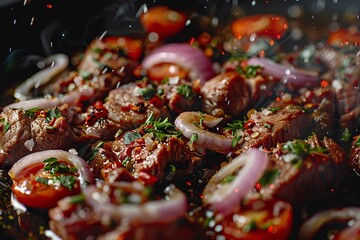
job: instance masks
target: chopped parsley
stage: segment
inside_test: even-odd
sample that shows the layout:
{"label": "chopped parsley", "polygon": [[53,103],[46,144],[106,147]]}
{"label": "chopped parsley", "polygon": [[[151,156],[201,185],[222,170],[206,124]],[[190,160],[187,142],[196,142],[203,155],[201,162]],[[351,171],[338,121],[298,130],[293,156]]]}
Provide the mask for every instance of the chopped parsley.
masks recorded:
{"label": "chopped parsley", "polygon": [[232,147],[235,148],[237,144],[241,139],[242,138],[242,134],[241,134],[244,129],[244,124],[246,120],[235,120],[227,124],[227,126],[223,129],[231,131],[232,136],[234,137],[232,141]]}
{"label": "chopped parsley", "polygon": [[89,157],[88,161],[92,161],[95,157],[97,153],[98,153],[100,148],[105,144],[103,143],[105,142],[101,141],[92,149],[91,148],[90,155],[90,159]]}
{"label": "chopped parsley", "polygon": [[52,108],[47,111],[46,117],[45,121],[48,122],[52,121],[54,119],[61,117],[61,113],[59,109],[55,107],[56,108]]}
{"label": "chopped parsley", "polygon": [[342,134],[341,141],[346,142],[350,142],[352,138],[352,135],[349,129],[347,128],[345,128]]}
{"label": "chopped parsley", "polygon": [[[283,145],[282,149],[291,153],[297,156],[298,157],[294,160],[304,159],[303,158],[310,154],[319,153],[323,153],[327,151],[327,149],[325,148],[319,147],[311,148],[311,145],[302,140],[296,140],[292,141],[289,141]],[[297,161],[293,162],[296,163],[297,163]]]}
{"label": "chopped parsley", "polygon": [[143,100],[149,100],[155,96],[157,92],[155,88],[151,87],[147,87],[149,88],[142,89],[140,92],[141,96],[145,99]]}
{"label": "chopped parsley", "polygon": [[360,146],[360,136],[358,136],[356,140],[354,145],[358,147]]}
{"label": "chopped parsley", "polygon": [[2,129],[3,133],[5,133],[9,130],[11,125],[10,124],[10,123],[3,118],[0,119],[0,124],[4,125],[3,126],[3,131]]}
{"label": "chopped parsley", "polygon": [[178,136],[181,134],[179,130],[175,127],[175,125],[169,122],[168,118],[155,120],[153,116],[153,113],[151,113],[146,121],[142,126],[143,126],[147,127],[143,130],[147,133],[153,133],[158,140],[163,141],[167,138],[169,137]]}
{"label": "chopped parsley", "polygon": [[126,156],[126,157],[122,162],[122,166],[126,168],[127,168],[127,167],[131,160],[131,157],[130,156]]}
{"label": "chopped parsley", "polygon": [[279,169],[269,169],[265,171],[263,175],[259,181],[259,182],[262,186],[266,186],[272,183],[273,183],[276,178],[280,173]]}
{"label": "chopped parsley", "polygon": [[56,185],[58,184],[64,187],[70,189],[68,190],[73,190],[75,184],[77,180],[77,177],[73,175],[65,175],[61,174],[63,175],[56,176],[52,178],[38,177],[37,176],[35,180],[40,183],[46,185]]}
{"label": "chopped parsley", "polygon": [[27,110],[25,110],[25,115],[29,117],[29,118],[33,118],[39,111],[43,110],[43,109],[36,107],[32,108],[31,108]]}
{"label": "chopped parsley", "polygon": [[[71,175],[66,175],[62,173],[74,173],[77,172],[76,168],[74,167],[70,167],[64,163],[59,162],[56,157],[53,157],[46,159],[43,161],[44,165],[44,171],[49,172],[54,177],[36,177],[35,179],[36,181],[45,185],[60,185],[71,190],[74,188],[74,184],[75,184],[77,180],[77,176]],[[58,173],[62,174],[56,176],[54,175]]]}
{"label": "chopped parsley", "polygon": [[245,75],[246,78],[252,78],[256,76],[258,73],[260,68],[261,70],[262,68],[262,67],[258,65],[249,65],[244,68],[244,69],[240,67],[239,66],[236,70],[239,74],[244,75]]}
{"label": "chopped parsley", "polygon": [[229,175],[225,177],[221,182],[223,184],[231,183],[235,178],[235,176],[233,175]]}
{"label": "chopped parsley", "polygon": [[193,143],[197,141],[198,139],[198,134],[197,133],[193,133],[189,141],[191,143]]}
{"label": "chopped parsley", "polygon": [[141,138],[141,135],[137,132],[131,131],[129,131],[125,133],[124,136],[124,142],[125,144],[129,144],[136,140]]}
{"label": "chopped parsley", "polygon": [[70,168],[69,166],[64,163],[59,162],[57,159],[58,158],[51,157],[53,158],[49,158],[43,161],[45,164],[44,166],[44,170],[48,172],[52,175],[53,175],[56,173],[68,173],[75,172],[77,171],[75,167]]}
{"label": "chopped parsley", "polygon": [[186,98],[188,99],[192,99],[194,97],[194,93],[190,85],[186,84],[184,84],[178,87],[177,88],[177,92],[182,95]]}

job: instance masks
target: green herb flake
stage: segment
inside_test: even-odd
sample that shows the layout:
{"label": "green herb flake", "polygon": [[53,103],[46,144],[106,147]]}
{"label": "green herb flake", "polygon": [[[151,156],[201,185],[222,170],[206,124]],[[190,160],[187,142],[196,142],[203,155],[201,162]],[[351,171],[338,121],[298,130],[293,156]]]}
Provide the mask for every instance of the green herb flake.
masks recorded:
{"label": "green herb flake", "polygon": [[358,147],[360,146],[360,136],[358,136],[356,140],[354,145]]}
{"label": "green herb flake", "polygon": [[188,99],[192,99],[194,97],[194,93],[190,85],[186,84],[184,84],[178,87],[177,88],[177,92],[182,95],[186,98]]}
{"label": "green herb flake", "polygon": [[151,87],[143,89],[140,92],[140,93],[144,99],[145,100],[149,100],[155,96],[157,92],[155,88]]}
{"label": "green herb flake", "polygon": [[198,134],[197,133],[193,133],[189,141],[191,143],[193,143],[197,141],[198,139]]}
{"label": "green herb flake", "polygon": [[221,182],[223,184],[227,184],[232,182],[235,178],[235,176],[233,175],[229,175],[225,177]]}
{"label": "green herb flake", "polygon": [[124,142],[125,144],[129,144],[136,140],[141,138],[141,136],[138,132],[128,131],[130,132],[126,132],[124,135]]}
{"label": "green herb flake", "polygon": [[247,78],[251,78],[255,77],[258,73],[258,70],[261,69],[262,69],[262,67],[258,65],[248,65],[245,69],[245,75]]}
{"label": "green herb flake", "polygon": [[10,128],[11,127],[10,123],[3,118],[0,119],[0,124],[4,125],[3,126],[3,133],[6,133]]}
{"label": "green herb flake", "polygon": [[70,203],[74,204],[83,203],[85,202],[85,196],[82,194],[78,194],[80,195],[69,196],[69,199]]}
{"label": "green herb flake", "polygon": [[143,130],[147,133],[153,133],[158,140],[163,141],[168,138],[173,136],[177,137],[181,134],[179,130],[175,127],[175,125],[169,122],[168,118],[163,119],[155,120],[154,119],[153,113],[151,113],[148,118],[142,126],[143,126],[147,127]]}
{"label": "green herb flake", "polygon": [[119,138],[123,133],[123,130],[121,129],[119,129],[116,133],[114,137],[115,137],[115,139]]}
{"label": "green herb flake", "polygon": [[126,156],[126,157],[122,162],[122,166],[126,168],[127,168],[127,166],[131,160],[131,157],[130,156]]}
{"label": "green herb flake", "polygon": [[257,230],[257,225],[255,220],[251,220],[250,222],[243,227],[243,231],[245,232],[249,232],[252,231]]}
{"label": "green herb flake", "polygon": [[101,140],[92,150],[91,148],[90,154],[90,158],[88,160],[89,162],[93,160],[98,152],[99,152],[99,150],[104,144],[103,140],[102,142]]}
{"label": "green herb flake", "polygon": [[296,161],[297,160],[302,159],[308,155],[310,154],[319,153],[323,153],[327,151],[327,149],[325,148],[319,147],[311,148],[311,145],[302,140],[296,140],[292,141],[289,141],[285,143],[282,147],[283,150],[287,151],[296,155],[297,157]]}
{"label": "green herb flake", "polygon": [[29,118],[33,118],[36,114],[37,113],[40,111],[44,110],[43,109],[36,107],[32,108],[31,108],[27,110],[25,110],[25,115],[29,117]]}
{"label": "green herb flake", "polygon": [[346,142],[350,142],[352,138],[352,135],[349,129],[347,128],[345,128],[342,134],[341,141]]}
{"label": "green herb flake", "polygon": [[75,184],[77,180],[77,177],[72,175],[62,175],[64,174],[50,178],[40,177],[36,177],[35,181],[47,186],[59,184],[64,187],[70,189],[68,190],[73,190]]}
{"label": "green herb flake", "polygon": [[265,171],[263,175],[259,181],[259,182],[263,187],[268,185],[274,182],[274,180],[278,177],[280,173],[279,169],[269,169]]}
{"label": "green herb flake", "polygon": [[44,170],[48,172],[52,175],[53,175],[56,173],[69,173],[78,171],[74,167],[70,167],[67,165],[58,161],[57,158],[52,157],[47,159],[46,159],[43,161],[44,165]]}
{"label": "green herb flake", "polygon": [[233,137],[231,144],[233,149],[234,148],[235,148],[239,142],[242,138],[242,136],[240,135],[236,135],[238,136],[234,136],[234,139]]}
{"label": "green herb flake", "polygon": [[277,107],[271,107],[266,109],[272,113],[278,112],[277,111],[281,108]]}

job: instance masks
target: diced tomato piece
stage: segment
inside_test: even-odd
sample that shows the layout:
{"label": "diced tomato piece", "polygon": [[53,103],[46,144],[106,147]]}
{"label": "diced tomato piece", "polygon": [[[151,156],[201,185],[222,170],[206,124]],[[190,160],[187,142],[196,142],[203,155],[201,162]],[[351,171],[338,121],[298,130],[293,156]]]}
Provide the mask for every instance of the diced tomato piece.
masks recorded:
{"label": "diced tomato piece", "polygon": [[171,9],[166,6],[154,6],[146,12],[140,16],[140,21],[144,28],[148,33],[154,32],[158,34],[160,39],[163,39],[174,35],[180,32],[185,26],[187,20],[187,16],[184,12],[178,11]]}
{"label": "diced tomato piece", "polygon": [[253,15],[240,18],[234,21],[231,26],[231,29],[233,33],[237,38],[248,37],[254,34],[261,36],[267,36],[276,39],[280,39],[284,35],[288,28],[288,24],[287,19],[283,17],[278,15],[266,14],[260,14],[258,15]]}

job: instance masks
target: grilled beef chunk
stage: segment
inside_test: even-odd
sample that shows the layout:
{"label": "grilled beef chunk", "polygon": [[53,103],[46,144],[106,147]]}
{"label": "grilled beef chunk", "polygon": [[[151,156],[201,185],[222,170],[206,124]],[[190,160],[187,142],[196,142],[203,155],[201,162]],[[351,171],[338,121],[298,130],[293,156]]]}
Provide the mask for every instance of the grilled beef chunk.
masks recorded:
{"label": "grilled beef chunk", "polygon": [[0,157],[0,164],[10,164],[11,165],[24,156],[33,152],[50,149],[62,149],[66,150],[80,144],[80,139],[73,128],[72,123],[76,117],[76,113],[80,110],[76,108],[70,108],[66,105],[62,105],[62,106],[45,110],[37,109],[24,110],[18,109],[9,109],[0,113],[0,115],[2,131],[0,131],[0,144],[1,148]]}
{"label": "grilled beef chunk", "polygon": [[121,129],[125,131],[131,129],[138,127],[145,122],[151,113],[156,119],[168,117],[169,113],[161,98],[157,94],[157,89],[146,81],[138,81],[136,82],[128,83],[110,92],[104,105],[108,112],[108,118],[112,121],[120,125]]}
{"label": "grilled beef chunk", "polygon": [[355,136],[351,146],[349,161],[349,165],[355,170],[359,173],[360,173],[360,139],[360,135],[356,135],[358,136]]}
{"label": "grilled beef chunk", "polygon": [[55,208],[49,209],[49,215],[50,219],[49,224],[50,229],[63,239],[68,239],[77,240],[91,238],[96,239],[94,238],[111,230],[110,226],[106,226],[101,223],[101,215],[95,213],[91,207],[86,205],[82,199],[75,199],[81,196],[76,196],[74,197],[68,197],[60,200]]}
{"label": "grilled beef chunk", "polygon": [[176,77],[170,79],[164,84],[160,84],[157,91],[169,109],[177,114],[182,113],[180,112],[195,110],[195,106],[197,97],[198,97],[196,92],[189,82],[183,79]]}
{"label": "grilled beef chunk", "polygon": [[311,115],[305,112],[300,106],[289,106],[282,108],[266,108],[261,111],[253,113],[244,125],[244,133],[238,145],[237,152],[241,152],[246,149],[254,147],[261,147],[268,149],[275,147],[278,143],[282,143],[294,139],[307,137],[311,129]]}
{"label": "grilled beef chunk", "polygon": [[321,199],[325,198],[334,192],[340,192],[342,184],[344,180],[343,175],[347,169],[344,166],[346,155],[343,149],[331,139],[326,137],[321,142],[314,134],[306,140],[295,140],[280,144],[269,152],[269,161],[267,169],[254,190],[249,195],[250,198],[260,198],[269,199],[274,197],[282,199],[296,205],[303,205]]}
{"label": "grilled beef chunk", "polygon": [[243,110],[247,108],[251,100],[249,88],[247,84],[244,79],[237,72],[233,71],[234,72],[227,72],[219,75],[206,82],[202,88],[201,87],[201,92],[203,104],[203,111],[214,116],[221,117],[227,116],[234,117],[239,115]]}
{"label": "grilled beef chunk", "polygon": [[106,96],[106,94],[117,86],[128,82],[132,79],[134,71],[138,64],[130,60],[119,54],[119,49],[113,47],[113,45],[103,40],[95,39],[90,45],[85,53],[83,58],[76,71],[71,71],[71,72],[54,83],[46,87],[44,91],[45,94],[50,94],[56,96],[65,94],[73,91],[81,86],[86,85],[96,90],[93,96],[89,99],[86,100],[91,103]]}
{"label": "grilled beef chunk", "polygon": [[200,163],[202,155],[193,150],[193,145],[188,143],[188,140],[180,137],[180,132],[170,123],[166,120],[148,120],[144,125],[132,131],[125,132],[122,136],[113,142],[99,143],[93,145],[91,160],[89,164],[97,177],[106,178],[114,178],[113,171],[120,168],[125,168],[130,171],[133,176],[140,179],[148,178],[148,181],[169,180],[191,173]]}

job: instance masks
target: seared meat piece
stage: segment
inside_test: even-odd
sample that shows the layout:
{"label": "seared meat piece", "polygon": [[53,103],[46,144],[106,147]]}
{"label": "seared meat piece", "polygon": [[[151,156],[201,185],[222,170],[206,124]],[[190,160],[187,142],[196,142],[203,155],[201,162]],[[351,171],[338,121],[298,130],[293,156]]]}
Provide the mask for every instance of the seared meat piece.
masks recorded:
{"label": "seared meat piece", "polygon": [[304,138],[311,132],[311,115],[306,113],[301,107],[289,105],[289,106],[282,108],[267,108],[261,111],[253,113],[244,125],[244,134],[238,145],[240,148],[235,152],[240,152],[253,147],[261,147],[268,149],[275,147],[278,143],[282,143],[293,139]]}
{"label": "seared meat piece", "polygon": [[128,82],[132,79],[134,70],[138,64],[130,60],[119,54],[119,49],[112,46],[114,45],[103,40],[95,39],[90,45],[85,53],[83,58],[76,71],[71,72],[51,85],[47,86],[43,93],[56,96],[65,94],[75,90],[81,86],[86,85],[92,88],[96,89],[95,94],[89,99],[86,100],[91,103],[106,96],[106,94],[117,86]]}
{"label": "seared meat piece", "polygon": [[164,101],[168,108],[177,114],[182,113],[180,112],[195,110],[196,99],[198,98],[196,91],[193,88],[190,83],[183,79],[176,77],[174,77],[169,79],[165,84],[160,84],[157,89],[160,96]]}
{"label": "seared meat piece", "polygon": [[32,152],[51,149],[62,149],[66,150],[75,147],[80,144],[80,140],[72,126],[72,122],[73,122],[79,109],[75,108],[70,108],[66,105],[63,105],[57,108],[53,108],[44,110],[38,109],[23,110],[19,109],[9,109],[0,113],[0,117],[1,121],[0,126],[3,129],[0,132],[0,145],[1,149],[0,156],[0,164],[10,164],[11,165],[24,156]]}
{"label": "seared meat piece", "polygon": [[357,135],[354,139],[351,146],[349,161],[349,165],[356,171],[359,173],[360,173],[360,139],[360,135]]}
{"label": "seared meat piece", "polygon": [[343,183],[346,169],[344,166],[346,155],[343,149],[331,139],[326,137],[320,142],[316,135],[312,135],[308,140],[295,140],[280,144],[275,148],[271,149],[269,156],[269,161],[267,169],[254,190],[249,195],[250,198],[256,198],[260,197],[264,199],[279,198],[296,205],[303,205],[329,196],[334,192],[341,192],[341,188]]}
{"label": "seared meat piece", "polygon": [[228,116],[232,118],[239,115],[243,110],[247,108],[251,100],[250,91],[248,86],[246,82],[237,72],[233,71],[234,72],[227,72],[219,75],[207,81],[201,89],[201,92],[203,104],[203,112],[204,112],[217,117],[221,117]]}
{"label": "seared meat piece", "polygon": [[168,110],[161,99],[157,94],[156,89],[153,85],[149,84],[145,81],[136,81],[138,82],[129,83],[119,87],[120,88],[115,89],[110,92],[104,105],[108,112],[108,118],[121,126],[119,127],[124,131],[138,127],[146,121],[150,114],[153,114],[155,119],[168,117],[169,114]]}
{"label": "seared meat piece", "polygon": [[340,116],[340,125],[342,130],[347,128],[352,131],[360,127],[360,88],[360,70],[357,77],[351,81],[347,83],[343,83],[343,87],[337,92],[337,99],[338,109]]}
{"label": "seared meat piece", "polygon": [[56,207],[49,210],[49,215],[50,219],[49,224],[50,229],[63,239],[79,240],[93,237],[94,238],[111,230],[110,226],[106,226],[101,223],[101,215],[97,213],[89,206],[84,203],[84,199],[80,196],[67,197],[59,201]]}
{"label": "seared meat piece", "polygon": [[124,133],[122,136],[111,143],[110,142],[94,144],[91,152],[95,153],[91,158],[93,159],[88,163],[93,169],[96,176],[102,178],[113,177],[111,172],[119,168],[125,168],[129,170],[134,177],[144,180],[144,178],[153,179],[155,182],[159,180],[170,180],[191,173],[200,163],[202,155],[191,148],[195,147],[187,142],[188,140],[180,137],[180,132],[170,123],[166,120],[157,120],[150,119],[144,125],[135,130]]}

